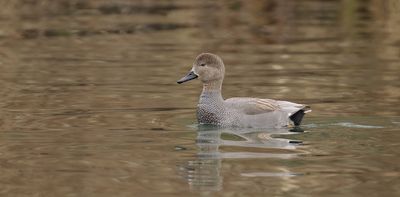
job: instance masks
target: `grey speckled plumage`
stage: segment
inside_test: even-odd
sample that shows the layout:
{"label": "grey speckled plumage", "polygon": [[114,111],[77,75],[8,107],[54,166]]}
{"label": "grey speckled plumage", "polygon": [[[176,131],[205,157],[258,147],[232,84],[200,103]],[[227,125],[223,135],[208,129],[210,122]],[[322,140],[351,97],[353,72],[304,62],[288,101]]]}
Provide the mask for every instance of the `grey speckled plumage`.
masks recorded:
{"label": "grey speckled plumage", "polygon": [[308,106],[285,101],[281,101],[269,99],[251,98],[232,98],[224,100],[221,94],[222,83],[224,78],[225,70],[224,64],[221,58],[216,55],[209,53],[201,53],[196,59],[190,72],[184,77],[177,82],[182,83],[193,79],[198,78],[203,82],[203,90],[200,96],[197,113],[197,119],[200,124],[211,124],[226,127],[241,127],[264,128],[274,128],[287,127],[292,123],[296,126],[300,124],[304,114],[311,111]]}

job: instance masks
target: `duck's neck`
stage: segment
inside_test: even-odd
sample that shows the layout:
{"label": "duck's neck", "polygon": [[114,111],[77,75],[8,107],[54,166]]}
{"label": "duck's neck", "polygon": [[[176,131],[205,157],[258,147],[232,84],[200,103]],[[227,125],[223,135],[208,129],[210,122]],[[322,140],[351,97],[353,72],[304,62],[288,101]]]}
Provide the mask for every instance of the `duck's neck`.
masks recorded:
{"label": "duck's neck", "polygon": [[200,97],[200,103],[210,103],[208,102],[217,103],[221,103],[223,102],[223,98],[221,92],[222,84],[222,80],[218,80],[220,81],[207,82],[209,83],[203,83],[203,89],[202,93]]}
{"label": "duck's neck", "polygon": [[219,93],[221,92],[222,84],[222,80],[217,80],[219,81],[206,82],[208,83],[203,83],[203,92],[219,92]]}

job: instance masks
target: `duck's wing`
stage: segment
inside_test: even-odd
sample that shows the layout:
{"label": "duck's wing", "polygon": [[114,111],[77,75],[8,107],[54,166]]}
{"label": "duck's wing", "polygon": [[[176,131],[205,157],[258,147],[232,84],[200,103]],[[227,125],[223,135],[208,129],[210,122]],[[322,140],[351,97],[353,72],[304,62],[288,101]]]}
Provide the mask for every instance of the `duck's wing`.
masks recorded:
{"label": "duck's wing", "polygon": [[225,100],[225,103],[231,107],[239,110],[244,112],[245,114],[252,115],[270,112],[280,109],[281,109],[277,101],[276,100],[268,99],[253,98],[249,98],[235,97],[237,98],[232,98]]}
{"label": "duck's wing", "polygon": [[279,101],[271,99],[249,98],[242,98],[238,97],[236,98],[232,98],[225,100],[226,104],[230,105],[230,107],[240,110],[249,115],[261,114],[263,113],[272,112],[278,110],[286,112],[289,116],[299,111],[300,110],[304,110],[306,114],[307,111],[308,113],[309,107],[304,105],[286,101]]}

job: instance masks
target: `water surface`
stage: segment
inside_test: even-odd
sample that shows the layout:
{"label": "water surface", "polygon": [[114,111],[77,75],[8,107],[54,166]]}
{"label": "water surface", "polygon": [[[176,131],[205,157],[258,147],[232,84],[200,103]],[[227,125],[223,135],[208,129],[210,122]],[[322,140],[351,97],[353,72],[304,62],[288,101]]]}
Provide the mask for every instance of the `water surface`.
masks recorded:
{"label": "water surface", "polygon": [[[352,0],[318,1],[194,1],[190,0],[154,1],[45,1],[36,2],[12,1],[3,2],[0,17],[0,167],[0,194],[6,196],[137,196],[291,196],[400,196],[400,102],[400,4],[394,0],[365,2]],[[199,80],[177,86],[175,81],[187,73],[195,57],[202,52],[212,52],[222,56],[226,65],[226,76],[223,88],[223,97],[248,96],[288,100],[311,105],[314,111],[304,119],[304,132],[291,132],[286,129],[220,129],[197,126],[195,110],[201,88]]]}

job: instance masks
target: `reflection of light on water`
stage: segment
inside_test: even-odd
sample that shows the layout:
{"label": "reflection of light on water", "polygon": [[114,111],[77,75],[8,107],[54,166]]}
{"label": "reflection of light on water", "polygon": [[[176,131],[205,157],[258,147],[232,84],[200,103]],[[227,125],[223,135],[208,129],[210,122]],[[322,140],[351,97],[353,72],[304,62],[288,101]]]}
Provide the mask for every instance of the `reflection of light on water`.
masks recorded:
{"label": "reflection of light on water", "polygon": [[302,175],[302,174],[297,173],[285,172],[278,173],[264,172],[252,172],[250,173],[241,173],[241,176],[248,177],[290,177]]}
{"label": "reflection of light on water", "polygon": [[319,124],[310,124],[304,125],[301,127],[310,128],[320,127],[329,126],[339,126],[351,128],[357,128],[370,129],[381,128],[385,128],[384,126],[370,125],[361,124],[357,124],[350,122],[340,122],[338,123]]}
{"label": "reflection of light on water", "polygon": [[343,122],[341,123],[337,123],[333,125],[336,125],[345,127],[354,128],[385,128],[382,126],[366,125],[357,124],[349,122]]}
{"label": "reflection of light on water", "polygon": [[253,178],[262,177],[267,177],[278,178],[282,181],[279,182],[281,183],[280,188],[284,191],[290,191],[296,189],[300,188],[299,187],[296,181],[298,180],[292,178],[298,176],[304,175],[300,173],[295,173],[291,172],[286,168],[282,166],[277,168],[281,171],[279,172],[251,172],[241,173],[240,175],[243,177]]}
{"label": "reflection of light on water", "polygon": [[[199,128],[197,135],[196,142],[198,149],[196,160],[188,162],[179,169],[182,176],[184,176],[192,190],[209,191],[218,191],[222,189],[223,185],[223,176],[221,172],[221,166],[223,159],[263,159],[267,158],[288,159],[296,157],[299,153],[294,151],[299,144],[297,140],[294,144],[293,140],[270,137],[274,134],[291,134],[286,130],[261,131],[235,130],[208,128]],[[283,167],[279,167],[279,172],[249,172],[239,174],[245,177],[275,176],[288,177],[299,175],[289,171]],[[239,151],[226,151],[220,152],[220,147],[237,147]],[[248,151],[249,147],[251,149],[256,148],[257,152]],[[292,150],[288,152],[283,152],[278,150]]]}
{"label": "reflection of light on water", "polygon": [[262,153],[244,152],[235,152],[231,153],[223,153],[221,154],[221,158],[227,159],[230,158],[252,158],[273,158],[288,159],[293,158],[298,155],[296,154],[286,154],[268,153]]}

